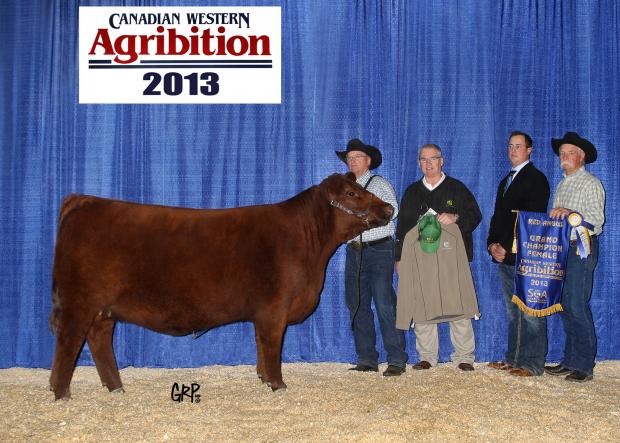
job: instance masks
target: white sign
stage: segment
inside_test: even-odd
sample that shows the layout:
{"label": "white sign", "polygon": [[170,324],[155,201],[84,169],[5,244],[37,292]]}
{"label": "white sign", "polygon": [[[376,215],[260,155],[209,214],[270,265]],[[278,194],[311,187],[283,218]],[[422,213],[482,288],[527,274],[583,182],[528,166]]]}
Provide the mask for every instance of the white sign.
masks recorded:
{"label": "white sign", "polygon": [[79,103],[281,103],[281,7],[79,7]]}

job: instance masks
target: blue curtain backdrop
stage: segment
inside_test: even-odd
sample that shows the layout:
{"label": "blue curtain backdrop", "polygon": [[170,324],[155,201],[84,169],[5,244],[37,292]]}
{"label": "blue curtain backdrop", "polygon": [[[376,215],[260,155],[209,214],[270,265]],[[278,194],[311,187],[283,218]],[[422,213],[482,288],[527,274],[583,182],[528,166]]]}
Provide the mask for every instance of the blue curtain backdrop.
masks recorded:
{"label": "blue curtain backdrop", "polygon": [[[485,217],[474,235],[476,258],[471,263],[483,319],[475,323],[478,361],[501,359],[506,345],[506,322],[498,276],[484,249],[497,184],[509,168],[505,140],[512,129],[528,131],[534,138],[533,160],[555,187],[562,177],[557,158],[551,151],[550,139],[573,129],[593,141],[599,150],[599,160],[588,168],[602,180],[607,193],[607,217],[591,303],[598,332],[598,359],[620,359],[620,293],[619,289],[620,225],[614,213],[619,204],[620,84],[620,3],[613,0],[385,0],[282,0],[282,105],[79,105],[77,65],[78,2],[65,0],[38,0],[27,2],[3,1],[0,7],[0,181],[0,366],[50,367],[55,339],[48,330],[52,260],[57,214],[63,195],[74,192],[159,204],[212,208],[278,202],[345,168],[333,151],[344,148],[347,140],[356,136],[381,148],[385,159],[378,172],[393,183],[400,197],[406,186],[420,177],[416,159],[418,146],[429,141],[444,147],[446,172],[464,182],[476,196]],[[252,324],[241,323],[215,329],[198,339],[166,337],[127,323],[117,325],[114,342],[119,365],[170,367],[254,363],[255,353]],[[289,327],[283,348],[284,361],[355,361],[355,356],[343,294],[343,248],[330,261],[319,309],[302,324]],[[273,1],[126,1],[82,1],[80,5],[170,6],[281,5]],[[550,319],[549,361],[560,358],[564,338],[558,316]],[[441,328],[441,359],[448,359],[451,349],[446,328]],[[407,336],[411,361],[417,360],[412,333]],[[78,363],[93,364],[86,347]]]}

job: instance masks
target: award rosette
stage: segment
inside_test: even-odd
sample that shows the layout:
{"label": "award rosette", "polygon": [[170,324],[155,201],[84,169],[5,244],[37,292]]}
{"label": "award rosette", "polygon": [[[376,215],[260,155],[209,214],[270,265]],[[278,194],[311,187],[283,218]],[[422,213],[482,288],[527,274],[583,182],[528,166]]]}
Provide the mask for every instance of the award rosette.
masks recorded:
{"label": "award rosette", "polygon": [[577,236],[577,241],[578,255],[583,259],[587,258],[591,250],[591,243],[590,230],[593,230],[593,225],[585,221],[583,217],[579,212],[573,211],[568,215],[567,219],[570,226],[575,229]]}
{"label": "award rosette", "polygon": [[529,315],[538,317],[547,316],[563,310],[560,302],[565,272],[566,262],[568,255],[571,225],[564,220],[552,218],[543,213],[519,211],[517,219],[516,238],[517,249],[516,254],[515,281],[514,292],[512,300],[521,310]]}

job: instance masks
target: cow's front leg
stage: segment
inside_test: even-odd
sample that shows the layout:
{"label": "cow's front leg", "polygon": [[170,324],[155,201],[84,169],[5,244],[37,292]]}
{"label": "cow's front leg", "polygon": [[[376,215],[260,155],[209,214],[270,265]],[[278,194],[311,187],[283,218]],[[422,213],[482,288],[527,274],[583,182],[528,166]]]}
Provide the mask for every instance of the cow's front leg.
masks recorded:
{"label": "cow's front leg", "polygon": [[259,333],[257,332],[255,326],[255,336],[257,356],[256,365],[256,369],[258,377],[263,383],[267,382],[265,366],[264,362],[264,358],[261,341],[259,338]]}
{"label": "cow's front leg", "polygon": [[284,318],[277,318],[266,316],[269,317],[255,321],[255,325],[257,341],[261,343],[258,346],[261,350],[264,371],[262,380],[268,384],[273,391],[287,388],[286,384],[282,381],[281,364],[281,352],[284,333],[286,326],[286,322]]}

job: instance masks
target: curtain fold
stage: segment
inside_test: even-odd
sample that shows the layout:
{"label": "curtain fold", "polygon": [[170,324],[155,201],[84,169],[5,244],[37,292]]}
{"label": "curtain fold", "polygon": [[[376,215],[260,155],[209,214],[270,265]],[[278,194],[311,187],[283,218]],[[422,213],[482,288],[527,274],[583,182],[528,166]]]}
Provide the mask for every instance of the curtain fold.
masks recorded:
{"label": "curtain fold", "polygon": [[[242,1],[247,6],[282,5],[282,105],[78,105],[78,2],[37,0],[30,2],[3,2],[0,6],[0,141],[0,349],[0,366],[50,367],[55,342],[46,325],[51,306],[51,273],[57,214],[64,195],[75,192],[148,203],[206,208],[227,207],[277,202],[293,196],[332,173],[346,170],[333,151],[345,149],[347,140],[357,137],[382,149],[384,162],[377,172],[391,181],[400,199],[405,188],[422,175],[417,167],[417,150],[423,143],[436,143],[444,149],[446,173],[464,182],[476,197],[485,218],[474,234],[475,256],[472,266],[482,317],[475,325],[478,361],[501,359],[506,347],[506,321],[498,274],[485,252],[486,237],[497,184],[509,168],[506,151],[507,134],[516,129],[530,133],[534,140],[533,160],[554,188],[562,178],[558,160],[551,150],[550,139],[574,130],[594,142],[600,158],[587,168],[601,179],[607,193],[607,217],[591,302],[597,330],[599,359],[620,359],[620,289],[616,270],[620,264],[620,227],[612,211],[618,206],[620,121],[620,3],[611,0],[570,2],[558,0],[350,0]],[[133,325],[117,324],[114,343],[119,365],[168,367],[255,363],[254,331],[251,323],[238,323],[214,329],[197,339],[168,337]],[[355,361],[348,311],[344,303],[344,255],[341,247],[329,262],[319,308],[304,323],[288,327],[283,348],[284,361]],[[238,1],[109,1],[80,1],[81,6],[238,6]],[[557,360],[563,352],[563,332],[557,315],[550,320],[549,360]],[[440,360],[448,360],[451,350],[447,328],[440,327]],[[412,333],[407,335],[410,360],[417,360]],[[86,346],[77,363],[93,364]]]}

